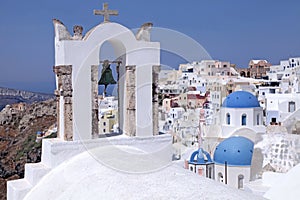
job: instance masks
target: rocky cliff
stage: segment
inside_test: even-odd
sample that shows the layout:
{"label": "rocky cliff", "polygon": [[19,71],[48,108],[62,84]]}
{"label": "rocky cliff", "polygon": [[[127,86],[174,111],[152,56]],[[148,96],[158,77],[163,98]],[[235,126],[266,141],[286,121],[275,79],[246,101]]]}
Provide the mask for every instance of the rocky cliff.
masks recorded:
{"label": "rocky cliff", "polygon": [[21,102],[30,103],[42,101],[44,101],[46,100],[54,97],[54,95],[50,94],[37,93],[25,91],[18,90],[0,87],[0,110],[1,110],[8,104],[12,104]]}
{"label": "rocky cliff", "polygon": [[[21,108],[15,105],[6,106],[0,113],[0,199],[6,199],[6,181],[9,180],[21,178],[24,176],[24,167],[25,163],[39,162],[41,158],[41,142],[36,142],[36,132],[46,130],[56,122],[56,103],[53,98],[45,101],[28,104],[22,104]],[[25,94],[26,98],[31,98],[26,94]]]}

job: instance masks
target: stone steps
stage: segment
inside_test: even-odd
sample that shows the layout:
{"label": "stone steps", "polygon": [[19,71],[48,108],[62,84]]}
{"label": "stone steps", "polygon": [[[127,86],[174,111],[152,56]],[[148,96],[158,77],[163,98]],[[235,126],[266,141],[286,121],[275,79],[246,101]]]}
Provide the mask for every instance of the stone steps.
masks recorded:
{"label": "stone steps", "polygon": [[24,198],[27,193],[31,190],[32,186],[26,179],[17,179],[19,180],[8,181],[7,184],[7,200],[15,200],[20,199],[20,200]]}
{"label": "stone steps", "polygon": [[25,164],[25,175],[24,179],[25,179],[34,186],[35,185],[40,181],[42,177],[50,171],[50,168],[45,165],[44,164],[40,162],[41,163],[31,163]]}
{"label": "stone steps", "polygon": [[25,176],[23,179],[15,180],[7,182],[7,198],[8,200],[17,199],[23,199],[30,190],[48,173],[51,169],[47,166],[40,162],[41,163],[31,163],[25,164]]}

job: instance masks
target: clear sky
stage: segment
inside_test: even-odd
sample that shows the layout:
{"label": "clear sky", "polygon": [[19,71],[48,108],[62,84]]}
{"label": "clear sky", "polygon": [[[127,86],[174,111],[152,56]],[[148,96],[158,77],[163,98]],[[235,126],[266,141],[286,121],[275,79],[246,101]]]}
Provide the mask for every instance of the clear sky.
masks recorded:
{"label": "clear sky", "polygon": [[[292,57],[300,57],[300,0],[290,0],[281,1],[273,0],[202,0],[184,1],[150,0],[146,1],[138,0],[129,0],[123,1],[109,0],[109,9],[116,9],[120,12],[118,17],[111,17],[111,21],[120,23],[130,28],[137,28],[145,22],[153,22],[154,26],[172,29],[185,34],[199,42],[213,58],[234,63],[241,67],[246,67],[250,59],[266,59],[276,65],[280,60]],[[104,1],[96,0],[44,0],[2,0],[0,6],[0,48],[0,86],[44,92],[53,93],[54,87],[54,74],[51,69],[54,64],[54,35],[52,19],[56,18],[62,21],[71,33],[73,25],[78,24],[84,26],[84,33],[99,23],[103,21],[102,16],[93,16],[93,9],[101,9]],[[167,56],[162,58],[162,62],[177,67],[179,61],[175,59],[170,61]]]}

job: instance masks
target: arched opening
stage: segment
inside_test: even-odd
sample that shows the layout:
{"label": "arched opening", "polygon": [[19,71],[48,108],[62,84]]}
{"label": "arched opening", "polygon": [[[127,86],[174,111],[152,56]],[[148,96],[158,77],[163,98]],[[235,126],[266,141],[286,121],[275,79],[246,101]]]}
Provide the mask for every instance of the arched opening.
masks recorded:
{"label": "arched opening", "polygon": [[244,184],[244,176],[240,174],[238,177],[238,189],[243,189],[244,187],[243,188]]}
{"label": "arched opening", "polygon": [[260,114],[257,114],[256,123],[256,125],[260,125]]}
{"label": "arched opening", "polygon": [[247,72],[247,77],[250,77],[250,71]]}
{"label": "arched opening", "polygon": [[241,125],[243,126],[247,125],[247,115],[245,114],[243,114],[241,118]]}
{"label": "arched opening", "polygon": [[[116,59],[114,49],[112,45],[109,41],[105,41],[101,46],[100,48],[99,57],[100,62],[98,70],[98,80],[100,81],[102,74],[102,78],[104,78],[102,72],[104,64],[105,65],[104,61],[107,60],[109,61],[109,69],[110,68],[112,73],[110,74],[107,73],[106,77],[107,76],[112,76],[108,78],[112,78],[116,83],[117,80],[117,74],[116,63],[110,63],[112,61],[116,61]],[[114,83],[113,84],[109,84],[107,87],[107,96],[117,95],[117,89],[116,91],[117,85],[118,84]],[[103,85],[99,85],[98,89],[99,95],[103,95],[104,89],[104,85],[102,84]]]}
{"label": "arched opening", "polygon": [[226,115],[226,124],[229,125],[230,125],[230,114],[228,112]]}
{"label": "arched opening", "polygon": [[241,77],[245,77],[246,75],[245,71],[241,71],[240,74]]}
{"label": "arched opening", "polygon": [[[119,128],[119,123],[120,115],[120,99],[124,99],[119,97],[119,85],[120,78],[124,73],[122,68],[122,63],[126,55],[122,55],[122,52],[124,52],[124,48],[120,42],[116,41],[105,41],[101,46],[99,52],[99,58],[98,75],[97,79],[98,83],[97,93],[98,103],[98,132],[99,136],[106,134],[118,134],[122,133]],[[96,132],[94,127],[97,125],[93,121],[93,132]]]}
{"label": "arched opening", "polygon": [[218,174],[218,180],[220,183],[224,183],[224,178],[222,173],[220,171]]}

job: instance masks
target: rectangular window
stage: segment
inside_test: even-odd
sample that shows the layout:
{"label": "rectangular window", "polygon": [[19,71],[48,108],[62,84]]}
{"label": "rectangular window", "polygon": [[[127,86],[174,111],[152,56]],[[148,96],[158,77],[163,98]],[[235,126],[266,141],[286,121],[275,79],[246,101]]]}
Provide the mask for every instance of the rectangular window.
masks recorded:
{"label": "rectangular window", "polygon": [[288,111],[290,112],[294,112],[295,110],[295,102],[289,102],[288,105]]}

